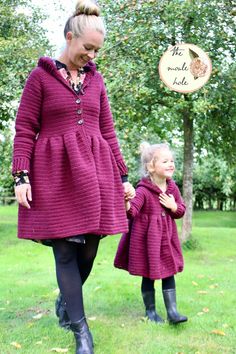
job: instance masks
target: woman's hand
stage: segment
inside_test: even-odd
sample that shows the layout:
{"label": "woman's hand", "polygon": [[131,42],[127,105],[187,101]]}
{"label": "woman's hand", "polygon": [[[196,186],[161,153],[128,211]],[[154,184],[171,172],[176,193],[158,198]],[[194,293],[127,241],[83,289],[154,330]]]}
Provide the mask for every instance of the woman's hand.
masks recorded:
{"label": "woman's hand", "polygon": [[30,205],[29,205],[28,201],[32,201],[31,186],[29,183],[25,183],[17,186],[15,186],[15,195],[18,202],[18,203],[27,208],[30,209]]}
{"label": "woman's hand", "polygon": [[123,184],[124,190],[124,194],[126,202],[127,201],[133,198],[134,198],[135,194],[135,190],[133,186],[128,182],[124,182]]}
{"label": "woman's hand", "polygon": [[161,204],[166,207],[166,208],[171,209],[172,212],[176,212],[177,208],[177,204],[176,203],[173,195],[171,194],[168,195],[164,193],[162,193],[161,195],[160,193],[159,199]]}

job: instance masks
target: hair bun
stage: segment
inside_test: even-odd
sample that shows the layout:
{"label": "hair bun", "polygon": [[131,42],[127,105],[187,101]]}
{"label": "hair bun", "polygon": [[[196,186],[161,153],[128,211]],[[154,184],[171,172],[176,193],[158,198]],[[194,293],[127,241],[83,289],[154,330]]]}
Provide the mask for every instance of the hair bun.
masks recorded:
{"label": "hair bun", "polygon": [[78,0],[76,6],[75,11],[73,15],[76,16],[84,14],[85,15],[89,15],[100,16],[100,10],[98,6],[95,1],[89,0]]}
{"label": "hair bun", "polygon": [[142,142],[139,147],[140,153],[142,153],[146,150],[150,148],[151,145],[147,142]]}

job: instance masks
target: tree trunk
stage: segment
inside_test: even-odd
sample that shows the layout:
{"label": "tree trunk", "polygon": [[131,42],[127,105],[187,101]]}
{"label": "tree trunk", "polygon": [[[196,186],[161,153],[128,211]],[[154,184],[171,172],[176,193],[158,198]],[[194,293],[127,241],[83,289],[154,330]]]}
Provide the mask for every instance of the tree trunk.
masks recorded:
{"label": "tree trunk", "polygon": [[193,120],[190,114],[187,110],[184,113],[184,118],[183,122],[184,126],[184,152],[183,175],[183,196],[186,206],[186,210],[185,214],[183,218],[181,234],[181,243],[185,242],[191,238],[192,224],[193,199],[193,150],[194,152],[193,145],[193,138],[194,134],[193,127]]}

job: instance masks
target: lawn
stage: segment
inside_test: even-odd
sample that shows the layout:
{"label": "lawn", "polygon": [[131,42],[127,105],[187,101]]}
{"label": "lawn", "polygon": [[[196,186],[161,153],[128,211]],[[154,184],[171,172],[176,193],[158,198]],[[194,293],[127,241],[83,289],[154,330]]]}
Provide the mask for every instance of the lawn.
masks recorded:
{"label": "lawn", "polygon": [[[198,245],[198,249],[184,250],[185,266],[184,272],[176,277],[178,307],[181,312],[189,317],[189,322],[176,326],[171,326],[167,323],[158,326],[143,319],[144,311],[140,293],[140,278],[131,276],[127,272],[113,268],[113,259],[120,236],[108,237],[102,240],[91,276],[84,287],[84,299],[88,320],[94,337],[96,354],[210,354],[236,354],[236,312],[235,308],[236,290],[236,212],[195,212],[193,222],[193,236]],[[57,295],[53,256],[50,248],[16,238],[16,218],[17,211],[15,206],[0,207],[0,238],[1,242],[0,257],[0,354],[20,353],[25,354],[43,354],[55,352],[55,348],[64,349],[70,354],[74,354],[74,342],[72,334],[58,327],[54,311],[54,301]],[[164,317],[166,316],[161,293],[161,283],[156,281],[157,305],[159,313]]]}

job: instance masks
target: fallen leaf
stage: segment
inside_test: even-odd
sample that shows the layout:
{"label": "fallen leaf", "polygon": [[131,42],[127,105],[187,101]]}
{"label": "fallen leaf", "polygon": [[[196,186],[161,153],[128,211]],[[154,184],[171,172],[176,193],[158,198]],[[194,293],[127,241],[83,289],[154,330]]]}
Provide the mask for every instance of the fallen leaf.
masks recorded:
{"label": "fallen leaf", "polygon": [[96,319],[96,317],[94,316],[92,317],[88,317],[88,320],[91,321],[95,321]]}
{"label": "fallen leaf", "polygon": [[199,294],[200,294],[204,295],[208,293],[209,292],[201,290],[196,292]]}
{"label": "fallen leaf", "polygon": [[209,309],[207,308],[203,308],[203,310],[201,310],[205,313],[208,313],[209,311]]}
{"label": "fallen leaf", "polygon": [[33,322],[28,322],[27,325],[28,328],[30,328],[35,325],[34,324]]}
{"label": "fallen leaf", "polygon": [[215,329],[217,330],[212,330],[211,333],[214,334],[223,336],[227,335],[221,330],[219,330]]}
{"label": "fallen leaf", "polygon": [[223,328],[228,328],[230,326],[227,324],[223,324]]}
{"label": "fallen leaf", "polygon": [[99,286],[95,288],[94,291],[95,292],[101,289],[101,287]]}
{"label": "fallen leaf", "polygon": [[38,314],[34,316],[32,316],[32,318],[38,320],[42,318],[43,314],[41,313]]}
{"label": "fallen leaf", "polygon": [[146,317],[141,317],[141,321],[146,323],[147,321],[148,323],[148,318]]}
{"label": "fallen leaf", "polygon": [[220,285],[216,284],[213,284],[208,287],[211,289],[213,289],[218,287]]}
{"label": "fallen leaf", "polygon": [[194,281],[192,281],[192,285],[197,286],[198,286],[198,283]]}
{"label": "fallen leaf", "polygon": [[200,316],[204,314],[204,312],[198,312],[197,315]]}
{"label": "fallen leaf", "polygon": [[204,275],[201,274],[199,275],[196,276],[201,279],[205,277]]}
{"label": "fallen leaf", "polygon": [[21,345],[19,343],[15,342],[13,342],[9,343],[17,349],[21,349]]}
{"label": "fallen leaf", "polygon": [[68,351],[68,349],[64,348],[66,349],[60,348],[53,348],[49,351],[51,351],[59,353],[67,353]]}
{"label": "fallen leaf", "polygon": [[40,345],[44,342],[41,341],[36,342],[37,345]]}

